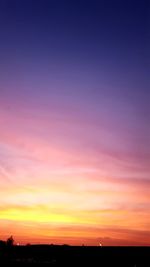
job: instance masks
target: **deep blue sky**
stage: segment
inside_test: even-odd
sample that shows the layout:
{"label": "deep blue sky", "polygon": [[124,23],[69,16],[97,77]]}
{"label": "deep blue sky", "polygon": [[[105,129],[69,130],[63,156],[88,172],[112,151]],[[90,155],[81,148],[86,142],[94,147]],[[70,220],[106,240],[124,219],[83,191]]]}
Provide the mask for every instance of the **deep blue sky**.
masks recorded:
{"label": "deep blue sky", "polygon": [[5,66],[8,72],[7,62],[10,69],[12,65],[19,65],[23,61],[24,67],[28,68],[27,64],[41,64],[41,69],[45,66],[51,68],[51,63],[53,70],[58,68],[58,74],[62,66],[73,74],[75,72],[86,71],[95,79],[100,79],[101,75],[101,81],[106,80],[113,85],[117,86],[121,86],[122,82],[134,84],[140,91],[146,71],[148,47],[148,18],[149,12],[148,5],[148,1],[115,1],[59,1],[55,0],[33,1],[21,1],[17,0],[11,1],[7,0],[0,3],[0,47],[1,67],[5,72]]}
{"label": "deep blue sky", "polygon": [[149,58],[149,8],[148,1],[136,1],[132,0],[128,1],[58,1],[54,0],[34,1],[25,0],[21,1],[17,0],[12,1],[6,0],[0,2],[0,97],[17,97],[21,104],[25,99],[32,104],[32,100],[38,103],[43,100],[42,104],[50,101],[54,102],[60,100],[60,105],[74,104],[87,113],[88,107],[95,108],[97,114],[102,113],[98,106],[107,104],[108,108],[112,108],[115,113],[119,113],[122,105],[128,110],[128,105],[135,109],[142,123],[148,113],[149,93],[148,68]]}
{"label": "deep blue sky", "polygon": [[24,105],[25,100],[31,106],[35,104],[42,109],[44,105],[54,105],[54,109],[59,105],[62,110],[66,106],[72,106],[81,113],[87,114],[93,118],[99,119],[105,112],[110,118],[110,114],[119,119],[118,123],[125,120],[127,126],[131,124],[135,129],[137,124],[143,128],[147,127],[149,104],[149,83],[148,74],[149,52],[149,8],[148,1],[136,1],[132,0],[120,1],[63,1],[51,0],[33,1],[25,0],[21,1],[17,0],[12,1],[6,0],[0,2],[0,96],[3,102],[3,98],[7,98],[7,102],[12,104],[11,99],[18,100],[18,105]]}
{"label": "deep blue sky", "polygon": [[85,97],[87,100],[87,109],[90,103],[94,106],[99,106],[104,98],[104,104],[109,98],[115,110],[117,104],[120,111],[119,103],[124,101],[125,107],[127,102],[136,107],[139,111],[139,115],[144,119],[148,107],[149,93],[148,74],[149,52],[149,8],[148,1],[136,1],[132,0],[120,1],[68,1],[46,0],[42,1],[16,0],[12,1],[11,0],[0,1],[0,96],[9,95],[13,97],[19,97],[20,101],[26,99],[31,102],[36,95],[36,100],[44,98],[44,102],[54,98],[58,99],[63,97],[65,102],[79,102],[79,106],[86,105]]}

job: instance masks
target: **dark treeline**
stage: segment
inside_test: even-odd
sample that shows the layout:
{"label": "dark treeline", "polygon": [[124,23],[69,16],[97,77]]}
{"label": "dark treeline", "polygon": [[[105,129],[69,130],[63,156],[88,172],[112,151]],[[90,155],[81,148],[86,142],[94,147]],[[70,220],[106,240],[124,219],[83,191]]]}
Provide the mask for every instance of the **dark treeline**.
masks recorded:
{"label": "dark treeline", "polygon": [[56,245],[33,245],[27,244],[26,246],[22,246],[14,245],[13,237],[9,237],[6,241],[0,241],[0,266],[12,265],[15,266],[81,266],[96,266],[105,267],[109,266],[122,267],[145,267],[150,266],[150,247],[98,247],[82,246]]}

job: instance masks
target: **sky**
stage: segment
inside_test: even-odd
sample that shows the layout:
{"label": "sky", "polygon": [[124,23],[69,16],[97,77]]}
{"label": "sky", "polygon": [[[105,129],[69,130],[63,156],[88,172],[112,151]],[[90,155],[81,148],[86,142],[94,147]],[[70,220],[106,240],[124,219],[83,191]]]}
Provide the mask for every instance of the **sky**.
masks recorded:
{"label": "sky", "polygon": [[147,1],[143,0],[104,0],[100,1],[92,0],[69,1],[61,0],[0,0],[0,7],[0,239],[5,239],[12,234],[16,242],[23,244],[30,243],[46,243],[80,245],[124,245],[139,245],[146,246],[150,245],[150,97],[148,74],[150,55],[150,31],[150,8]]}

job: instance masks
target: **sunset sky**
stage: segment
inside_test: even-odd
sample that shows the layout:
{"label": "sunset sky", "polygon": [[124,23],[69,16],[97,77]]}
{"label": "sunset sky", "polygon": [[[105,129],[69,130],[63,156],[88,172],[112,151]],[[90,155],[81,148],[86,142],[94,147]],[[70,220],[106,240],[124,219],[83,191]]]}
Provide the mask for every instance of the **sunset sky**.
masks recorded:
{"label": "sunset sky", "polygon": [[150,97],[148,73],[149,54],[149,30],[150,22],[148,18],[150,11],[147,0],[104,0],[100,1],[76,0],[0,0],[0,7],[0,239],[5,239],[12,234],[16,242],[25,243],[45,243],[85,245],[144,245],[150,245]]}

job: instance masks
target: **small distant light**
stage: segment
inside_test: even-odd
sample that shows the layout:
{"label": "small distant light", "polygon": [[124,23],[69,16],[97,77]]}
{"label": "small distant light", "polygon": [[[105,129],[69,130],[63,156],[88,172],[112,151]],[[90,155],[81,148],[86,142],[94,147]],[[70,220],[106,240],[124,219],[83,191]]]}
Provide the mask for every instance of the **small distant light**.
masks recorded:
{"label": "small distant light", "polygon": [[20,243],[17,243],[17,246],[20,246]]}
{"label": "small distant light", "polygon": [[103,244],[99,243],[99,246],[102,247],[102,245]]}

